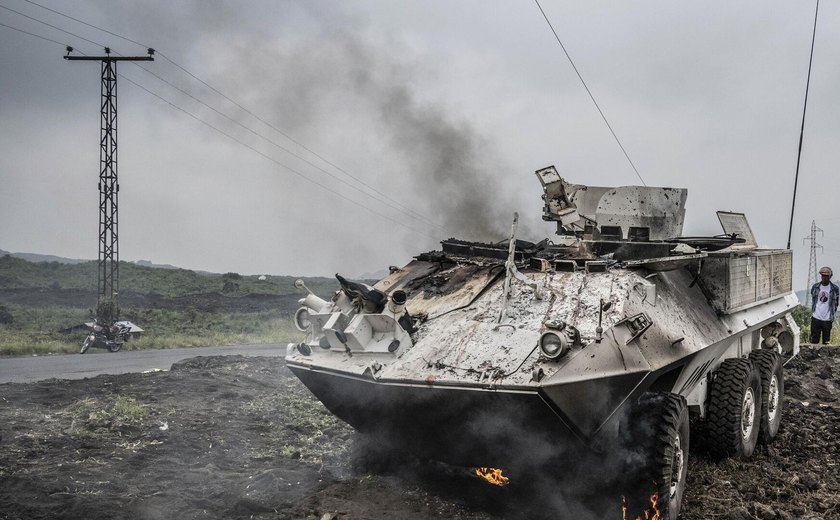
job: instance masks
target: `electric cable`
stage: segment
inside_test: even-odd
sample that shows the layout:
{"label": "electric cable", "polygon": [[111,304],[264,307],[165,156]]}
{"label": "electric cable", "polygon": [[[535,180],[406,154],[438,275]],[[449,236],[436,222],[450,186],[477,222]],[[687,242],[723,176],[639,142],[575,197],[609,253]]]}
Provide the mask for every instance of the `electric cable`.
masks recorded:
{"label": "electric cable", "polygon": [[98,30],[138,45],[148,48],[146,45],[121,35],[117,34],[105,29],[81,20],[43,5],[30,0],[23,0],[26,2],[58,15],[62,16],[87,26]]}
{"label": "electric cable", "polygon": [[[270,128],[330,166],[382,197],[396,205],[398,210],[404,212],[441,230],[446,230],[443,226],[387,195],[346,170],[335,164],[299,141],[295,139],[273,124],[256,114],[188,70],[170,58],[160,50],[156,49],[157,55],[214,92],[238,108]],[[96,29],[129,42],[147,48],[151,47],[135,40],[79,19],[31,0],[23,0],[30,4],[89,27]],[[295,154],[295,156],[326,173],[324,169],[315,165]],[[206,106],[221,114],[219,111],[202,102]],[[288,153],[293,153],[273,143]],[[39,20],[29,17],[28,18],[38,21]]]}
{"label": "electric cable", "polygon": [[[407,229],[412,232],[421,234],[433,239],[437,238],[421,230],[416,229],[350,198],[311,178],[254,147],[195,115],[122,74],[118,72],[118,76],[171,106],[223,135],[307,181],[320,187],[342,199],[347,200],[376,216],[382,218]],[[60,45],[67,46],[66,44],[1,23],[2,26]],[[62,30],[75,37],[79,36]]]}
{"label": "electric cable", "polygon": [[0,8],[7,10],[28,19],[42,24],[52,28],[66,34],[73,36],[89,43],[97,45],[101,47],[107,47],[104,45],[76,34],[70,32],[44,21],[25,14],[1,4],[0,3]]}
{"label": "electric cable", "polygon": [[318,181],[309,177],[301,172],[281,162],[276,159],[208,122],[138,83],[125,75],[118,73],[118,76],[151,95],[166,103],[173,108],[183,113],[243,146],[299,177],[315,185],[320,187],[344,200],[349,201],[376,216],[392,222],[416,233],[422,234],[433,239],[437,238],[423,231],[414,228],[379,212],[338,192]]}
{"label": "electric cable", "polygon": [[816,4],[814,22],[810,52],[808,72],[807,76],[804,103],[797,156],[796,169],[789,226],[789,231],[786,249],[791,249],[791,239],[794,216],[800,165],[804,134],[804,130],[811,71],[812,64],[818,15],[819,4],[819,0],[817,0]]}
{"label": "electric cable", "polygon": [[[325,185],[286,165],[204,120],[148,89],[122,74],[118,73],[118,75],[138,87],[168,104],[172,107],[186,114],[240,144],[302,178],[346,200],[350,201],[377,216],[385,219],[403,227],[413,232],[421,234],[433,239],[438,238],[407,225],[402,222],[381,213],[332,189]],[[103,47],[104,45],[80,36],[40,20],[28,16],[1,5],[0,8],[4,8],[30,19],[72,36],[94,44]],[[5,26],[60,45],[66,45],[56,41],[3,24]],[[177,89],[176,87],[145,68],[140,67],[171,86]],[[340,180],[349,186],[354,187],[345,181]],[[372,196],[362,191],[360,192],[365,195]],[[256,132],[240,125],[258,135]],[[214,109],[203,103],[208,108]],[[236,121],[228,117],[232,122]],[[334,176],[325,171],[329,175]]]}
{"label": "electric cable", "polygon": [[[403,208],[391,203],[387,200],[374,196],[348,181],[314,163],[306,158],[285,147],[212,106],[172,83],[154,72],[148,68],[133,62],[131,63],[184,95],[190,98],[252,134],[262,139],[277,148],[300,160],[318,170],[337,181],[362,194],[399,212],[403,212]],[[436,227],[445,232],[445,228],[430,221],[424,218],[420,219],[410,214],[406,215],[416,219],[421,220]]]}
{"label": "electric cable", "polygon": [[404,210],[404,211],[425,222],[440,229],[445,229],[440,225],[409,207],[395,200],[351,173],[327,159],[304,144],[292,137],[276,126],[248,109],[171,59],[163,53],[159,52],[158,54],[173,65],[178,68],[234,105],[247,114],[253,117],[273,130],[327,164],[381,196],[386,198]]}
{"label": "electric cable", "polygon": [[538,0],[534,0],[558,43],[563,51],[587,93],[594,104],[604,122],[629,163],[643,185],[647,186],[644,180],[610,124],[601,108],[583,78],[557,33]]}
{"label": "electric cable", "polygon": [[0,27],[1,26],[32,36],[53,43],[55,43],[62,46],[67,47],[68,45],[46,37],[33,33],[2,23],[0,23]]}

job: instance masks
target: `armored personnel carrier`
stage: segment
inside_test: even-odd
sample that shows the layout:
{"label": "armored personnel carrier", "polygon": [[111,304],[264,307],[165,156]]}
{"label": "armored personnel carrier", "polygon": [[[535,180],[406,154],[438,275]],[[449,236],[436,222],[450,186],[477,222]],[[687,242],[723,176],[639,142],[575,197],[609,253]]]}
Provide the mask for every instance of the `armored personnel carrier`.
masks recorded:
{"label": "armored personnel carrier", "polygon": [[790,313],[799,304],[791,289],[792,251],[759,247],[743,213],[717,212],[724,233],[711,237],[682,237],[687,190],[674,188],[585,186],[566,182],[553,166],[535,172],[544,190],[543,219],[557,222],[557,239],[536,244],[516,240],[517,220],[515,216],[509,241],[480,243],[451,239],[442,242],[442,250],[421,254],[371,287],[338,277],[341,287],[329,302],[309,292],[294,317],[305,339],[287,346],[286,364],[329,410],[355,428],[415,454],[465,466],[507,468],[527,460],[560,460],[578,452],[599,451],[633,463],[637,482],[649,483],[652,505],[663,518],[677,518],[685,486],[690,433],[718,456],[749,457],[759,442],[772,442],[782,420],[783,364],[799,351],[799,331]]}

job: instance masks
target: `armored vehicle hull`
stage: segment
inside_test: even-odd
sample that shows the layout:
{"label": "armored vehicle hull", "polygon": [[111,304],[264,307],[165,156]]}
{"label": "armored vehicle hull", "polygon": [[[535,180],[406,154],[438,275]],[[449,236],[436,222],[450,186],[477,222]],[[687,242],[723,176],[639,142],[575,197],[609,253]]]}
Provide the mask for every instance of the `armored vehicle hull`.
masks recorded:
{"label": "armored vehicle hull", "polygon": [[[742,214],[721,214],[725,237],[680,239],[686,190],[647,187],[597,188],[565,183],[552,167],[536,172],[546,192],[544,219],[558,221],[558,244],[531,244],[515,240],[516,218],[509,241],[503,245],[472,243],[452,239],[442,242],[442,251],[425,253],[370,287],[340,279],[343,287],[330,302],[308,294],[295,318],[306,339],[287,348],[287,366],[334,414],[359,430],[417,454],[460,465],[512,467],[526,460],[543,460],[584,449],[609,451],[616,439],[624,439],[623,447],[653,459],[644,478],[654,474],[661,510],[673,519],[678,513],[685,481],[689,412],[710,425],[704,434],[721,455],[749,456],[759,439],[770,442],[777,431],[783,390],[782,362],[798,352],[798,330],[789,315],[798,302],[791,291],[791,251],[757,247]],[[651,429],[639,440],[627,440],[642,415],[665,433],[660,443]]]}

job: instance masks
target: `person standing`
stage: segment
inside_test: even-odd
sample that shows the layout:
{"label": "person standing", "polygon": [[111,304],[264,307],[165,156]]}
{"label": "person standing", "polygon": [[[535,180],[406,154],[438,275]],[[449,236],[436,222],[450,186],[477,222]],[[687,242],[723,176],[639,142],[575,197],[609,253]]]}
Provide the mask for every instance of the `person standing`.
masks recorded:
{"label": "person standing", "polygon": [[821,338],[824,345],[829,343],[833,324],[840,299],[840,287],[830,281],[833,274],[832,269],[826,266],[820,269],[821,281],[814,284],[811,288],[812,314],[810,339],[812,344],[819,344]]}

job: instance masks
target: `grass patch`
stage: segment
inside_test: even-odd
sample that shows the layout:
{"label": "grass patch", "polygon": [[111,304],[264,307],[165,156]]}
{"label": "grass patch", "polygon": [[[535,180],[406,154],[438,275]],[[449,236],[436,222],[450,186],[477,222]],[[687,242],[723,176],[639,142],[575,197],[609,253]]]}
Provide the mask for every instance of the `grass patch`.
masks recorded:
{"label": "grass patch", "polygon": [[[160,309],[139,309],[125,308],[121,317],[131,320],[146,330],[144,334],[127,342],[122,349],[129,350],[189,347],[213,345],[280,343],[299,341],[301,334],[293,325],[290,319],[273,311],[215,313],[199,311],[193,308],[182,310]],[[15,318],[14,323],[0,325],[0,355],[23,355],[78,352],[86,333],[63,333],[58,331],[90,320],[86,309],[63,307],[34,308],[7,304],[8,309]]]}
{"label": "grass patch", "polygon": [[[811,323],[812,312],[810,308],[802,305],[799,305],[794,309],[793,314],[794,319],[800,328],[800,339],[801,343],[810,343]],[[840,345],[840,324],[837,323],[840,316],[838,316],[835,321],[831,331],[830,340],[830,345]]]}
{"label": "grass patch", "polygon": [[64,413],[71,419],[70,434],[74,436],[83,436],[104,430],[109,431],[119,431],[127,427],[140,426],[148,415],[147,406],[140,403],[132,397],[121,395],[110,395],[103,397],[89,397],[75,402],[67,407]]}
{"label": "grass patch", "polygon": [[[330,461],[347,460],[352,444],[353,430],[334,416],[322,403],[312,398],[278,392],[255,399],[245,404],[242,408],[252,419],[253,423],[263,425],[262,442],[250,447],[250,456],[255,459],[272,459],[278,457],[303,460],[311,463],[320,464]],[[285,410],[285,415],[277,416],[277,410]]]}

